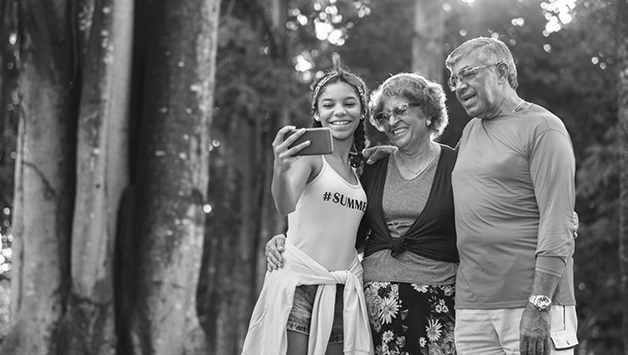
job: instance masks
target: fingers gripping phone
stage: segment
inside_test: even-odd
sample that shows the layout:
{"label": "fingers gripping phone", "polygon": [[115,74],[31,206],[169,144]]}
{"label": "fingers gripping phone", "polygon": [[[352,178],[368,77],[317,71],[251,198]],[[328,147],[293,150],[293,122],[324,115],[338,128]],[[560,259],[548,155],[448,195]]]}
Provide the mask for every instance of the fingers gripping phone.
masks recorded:
{"label": "fingers gripping phone", "polygon": [[[293,155],[314,155],[331,154],[333,150],[331,129],[327,128],[306,128],[304,134],[297,139],[289,148],[291,148],[299,144],[309,140],[311,144]],[[285,135],[284,140],[297,131],[295,130],[289,132]]]}

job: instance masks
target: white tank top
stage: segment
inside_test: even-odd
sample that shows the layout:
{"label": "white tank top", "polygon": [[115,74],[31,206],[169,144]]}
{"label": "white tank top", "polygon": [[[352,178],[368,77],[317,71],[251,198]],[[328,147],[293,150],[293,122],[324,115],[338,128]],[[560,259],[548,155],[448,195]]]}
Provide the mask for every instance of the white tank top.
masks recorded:
{"label": "white tank top", "polygon": [[323,164],[320,172],[311,182],[307,183],[297,203],[295,211],[288,215],[288,227],[287,238],[297,247],[330,271],[344,270],[350,267],[357,254],[355,243],[358,228],[367,206],[367,200],[366,195],[356,174],[357,184],[351,184],[344,179],[327,163],[326,159],[322,156]]}

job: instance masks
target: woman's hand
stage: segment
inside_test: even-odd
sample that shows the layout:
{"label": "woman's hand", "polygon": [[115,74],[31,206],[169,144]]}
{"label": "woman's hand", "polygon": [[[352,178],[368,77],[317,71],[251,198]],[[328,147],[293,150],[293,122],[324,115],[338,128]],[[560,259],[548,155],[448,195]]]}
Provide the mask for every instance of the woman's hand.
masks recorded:
{"label": "woman's hand", "polygon": [[282,267],[283,259],[281,255],[285,249],[285,234],[280,234],[273,237],[266,245],[265,249],[265,253],[267,260],[267,271],[271,272],[278,269]]}
{"label": "woman's hand", "polygon": [[290,169],[293,163],[301,157],[293,155],[311,144],[310,141],[306,141],[289,149],[289,147],[306,131],[303,128],[296,130],[296,132],[287,138],[284,138],[286,134],[296,129],[295,126],[288,125],[279,130],[272,144],[274,153],[274,167],[276,172],[280,174]]}

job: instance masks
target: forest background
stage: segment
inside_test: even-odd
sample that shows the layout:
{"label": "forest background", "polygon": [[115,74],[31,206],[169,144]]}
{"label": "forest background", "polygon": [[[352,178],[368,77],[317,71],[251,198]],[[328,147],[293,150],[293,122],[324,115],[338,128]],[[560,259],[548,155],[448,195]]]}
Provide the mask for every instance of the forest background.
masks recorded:
{"label": "forest background", "polygon": [[[449,74],[443,65],[446,55],[465,40],[478,36],[497,37],[509,46],[517,63],[520,97],[548,108],[563,120],[572,137],[577,161],[577,205],[580,222],[575,255],[575,279],[579,321],[577,354],[628,354],[628,87],[628,2],[621,0],[199,0],[174,1],[129,0],[0,0],[0,39],[2,46],[0,85],[0,354],[239,354],[248,323],[266,269],[262,247],[272,235],[285,231],[287,221],[275,211],[270,194],[273,137],[280,127],[289,123],[304,126],[309,120],[309,83],[331,65],[331,52],[340,53],[344,63],[374,88],[393,73],[415,71],[444,85]],[[454,147],[468,118],[453,95],[448,94],[450,124],[440,141]],[[373,145],[387,140],[369,128]]]}

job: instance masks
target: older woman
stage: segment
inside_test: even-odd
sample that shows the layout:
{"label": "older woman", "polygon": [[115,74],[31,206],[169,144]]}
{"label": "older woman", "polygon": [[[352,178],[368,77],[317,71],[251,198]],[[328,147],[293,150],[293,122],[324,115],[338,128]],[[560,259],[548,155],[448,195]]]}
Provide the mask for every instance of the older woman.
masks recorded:
{"label": "older woman", "polygon": [[[398,149],[393,153],[365,167],[361,180],[368,197],[369,203],[359,231],[358,242],[366,240],[363,264],[365,292],[376,353],[421,354],[435,353],[444,354],[455,354],[453,335],[454,325],[454,284],[458,259],[454,221],[453,199],[450,178],[456,158],[455,150],[434,141],[449,123],[442,86],[415,74],[401,73],[386,80],[371,96],[371,123],[386,134]],[[281,258],[277,251],[282,246],[283,236],[277,236],[267,244],[267,253],[270,270],[279,267]]]}
{"label": "older woman", "polygon": [[376,128],[385,133],[398,149],[386,157],[366,167],[361,180],[370,201],[358,237],[363,240],[367,236],[363,260],[365,292],[376,353],[393,353],[426,354],[430,353],[455,354],[453,334],[454,328],[454,287],[458,256],[457,252],[452,189],[450,179],[456,156],[455,150],[433,141],[441,134],[448,123],[444,92],[441,86],[416,74],[400,73],[386,80],[371,96],[371,121]]}

